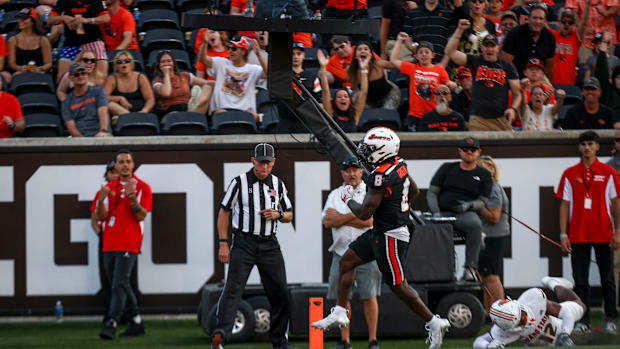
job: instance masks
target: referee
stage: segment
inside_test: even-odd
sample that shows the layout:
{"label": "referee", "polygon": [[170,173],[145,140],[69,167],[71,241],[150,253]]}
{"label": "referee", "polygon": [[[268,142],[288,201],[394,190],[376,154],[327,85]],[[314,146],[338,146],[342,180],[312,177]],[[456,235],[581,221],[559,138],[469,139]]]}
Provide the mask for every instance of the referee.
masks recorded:
{"label": "referee", "polygon": [[[276,160],[273,145],[261,143],[254,147],[254,156],[250,158],[254,166],[251,170],[234,178],[229,185],[222,201],[217,223],[219,238],[219,260],[223,263],[229,263],[228,273],[225,285],[217,305],[216,315],[217,319],[215,328],[212,334],[212,349],[220,349],[231,334],[235,315],[249,275],[253,267],[257,266],[267,296],[271,306],[270,315],[270,337],[274,349],[290,349],[287,339],[287,333],[289,318],[289,310],[286,275],[283,257],[276,237],[278,222],[291,222],[293,217],[292,208],[284,181],[271,173]],[[228,232],[231,213],[232,212],[233,242],[229,247],[228,240]]]}

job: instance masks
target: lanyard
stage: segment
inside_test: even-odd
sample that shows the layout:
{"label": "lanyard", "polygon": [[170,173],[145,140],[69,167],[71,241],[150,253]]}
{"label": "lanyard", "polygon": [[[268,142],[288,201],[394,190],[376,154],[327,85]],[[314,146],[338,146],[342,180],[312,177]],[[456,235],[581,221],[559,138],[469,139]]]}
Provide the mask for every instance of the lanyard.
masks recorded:
{"label": "lanyard", "polygon": [[594,171],[590,169],[586,169],[586,174],[591,173],[591,174],[589,177],[589,181],[586,180],[586,175],[585,177],[583,172],[582,171],[581,175],[585,189],[586,189],[586,196],[588,197],[590,196],[589,191],[591,187],[592,182],[594,177]]}

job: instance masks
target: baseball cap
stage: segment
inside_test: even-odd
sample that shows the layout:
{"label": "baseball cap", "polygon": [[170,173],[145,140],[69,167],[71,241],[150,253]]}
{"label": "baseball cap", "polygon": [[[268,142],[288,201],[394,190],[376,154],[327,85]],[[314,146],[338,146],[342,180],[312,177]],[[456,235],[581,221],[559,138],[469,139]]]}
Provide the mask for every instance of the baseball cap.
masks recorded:
{"label": "baseball cap", "polygon": [[108,172],[115,168],[115,161],[113,160],[111,161],[109,161],[106,165],[106,169],[104,173],[104,177],[106,176]]}
{"label": "baseball cap", "polygon": [[472,74],[469,68],[462,66],[456,69],[456,78],[459,79],[466,77],[472,77]]}
{"label": "baseball cap", "polygon": [[343,160],[340,165],[341,165],[341,170],[345,170],[349,167],[353,166],[354,167],[361,168],[361,166],[359,160],[355,158],[348,158],[344,160]]}
{"label": "baseball cap", "polygon": [[19,11],[16,16],[17,18],[26,19],[30,17],[34,19],[36,19],[38,18],[38,14],[34,8],[24,8]]}
{"label": "baseball cap", "polygon": [[86,70],[86,68],[83,64],[79,62],[74,62],[76,63],[72,63],[69,69],[69,73],[70,75],[74,75],[77,72],[82,70]]}
{"label": "baseball cap", "polygon": [[489,34],[483,39],[482,44],[484,46],[488,44],[498,45],[498,42],[497,37],[493,34]]}
{"label": "baseball cap", "polygon": [[306,48],[304,47],[303,43],[299,42],[294,42],[292,46],[292,48],[298,48],[303,50],[304,49]]}
{"label": "baseball cap", "polygon": [[514,20],[518,22],[518,19],[516,14],[512,11],[504,11],[502,15],[500,20],[502,20],[507,17],[513,18]]}
{"label": "baseball cap", "polygon": [[595,77],[591,77],[587,79],[583,85],[584,88],[589,87],[593,87],[597,89],[601,89],[601,86],[599,80]]}
{"label": "baseball cap", "polygon": [[478,139],[473,137],[466,137],[459,142],[459,148],[475,148],[479,149],[480,147]]}
{"label": "baseball cap", "polygon": [[576,18],[574,13],[571,9],[567,8],[562,11],[560,15],[560,19],[565,18],[563,17],[568,17],[573,20],[577,19]]}
{"label": "baseball cap", "polygon": [[592,40],[593,44],[595,42],[601,42],[603,37],[603,33],[601,32],[599,32],[595,34],[593,39]]}
{"label": "baseball cap", "polygon": [[427,48],[434,52],[434,48],[433,44],[427,41],[420,41],[417,48],[418,51],[421,48]]}
{"label": "baseball cap", "polygon": [[242,48],[248,50],[250,49],[250,44],[246,38],[238,35],[235,35],[229,42],[230,42],[230,44],[235,46],[239,48]]}
{"label": "baseball cap", "polygon": [[274,148],[271,144],[265,143],[260,143],[254,147],[254,159],[259,162],[267,161],[269,162],[273,161],[275,155]]}
{"label": "baseball cap", "polygon": [[533,67],[537,67],[543,70],[544,70],[544,63],[540,60],[536,58],[531,58],[526,65],[526,68]]}

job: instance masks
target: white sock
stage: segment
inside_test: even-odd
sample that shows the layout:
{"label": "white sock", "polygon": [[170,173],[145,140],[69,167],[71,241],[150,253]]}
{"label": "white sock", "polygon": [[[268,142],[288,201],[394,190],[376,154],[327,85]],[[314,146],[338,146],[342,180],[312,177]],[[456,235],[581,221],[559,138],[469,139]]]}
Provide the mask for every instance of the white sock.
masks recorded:
{"label": "white sock", "polygon": [[555,290],[556,286],[560,285],[560,282],[557,280],[553,278],[551,278],[547,283],[548,285],[551,289],[553,291]]}
{"label": "white sock", "polygon": [[139,314],[137,315],[133,318],[134,323],[136,324],[140,324],[142,321],[140,316]]}
{"label": "white sock", "polygon": [[347,309],[341,306],[337,305],[336,305],[334,309],[334,312],[337,313],[342,313],[346,315],[347,313]]}

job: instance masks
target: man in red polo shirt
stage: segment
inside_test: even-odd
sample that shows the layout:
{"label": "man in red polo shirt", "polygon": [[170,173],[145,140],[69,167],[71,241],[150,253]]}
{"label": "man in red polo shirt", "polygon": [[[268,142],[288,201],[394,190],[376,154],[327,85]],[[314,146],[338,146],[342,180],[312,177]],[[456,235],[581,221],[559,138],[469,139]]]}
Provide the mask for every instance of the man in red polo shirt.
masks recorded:
{"label": "man in red polo shirt", "polygon": [[578,148],[581,155],[581,162],[565,170],[560,181],[556,197],[562,200],[560,206],[560,229],[561,244],[563,252],[571,254],[571,263],[575,285],[574,291],[582,299],[588,310],[574,328],[575,333],[585,333],[590,331],[589,326],[590,288],[588,283],[591,260],[591,249],[594,249],[603,292],[605,319],[604,331],[615,334],[617,330],[616,288],[613,273],[613,251],[620,247],[620,182],[614,168],[599,161],[596,156],[599,147],[599,135],[592,130],[580,134]]}
{"label": "man in red polo shirt", "polygon": [[129,326],[120,336],[136,336],[145,334],[144,324],[140,316],[136,298],[130,284],[130,274],[141,248],[143,233],[143,221],[152,208],[152,192],[150,186],[133,174],[135,166],[133,154],[127,150],[119,150],[115,158],[115,166],[120,175],[117,179],[101,187],[98,198],[96,213],[99,221],[105,221],[103,241],[104,263],[106,275],[112,286],[112,292],[107,320],[100,334],[101,339],[114,339],[117,325],[127,303],[127,315],[131,318]]}

